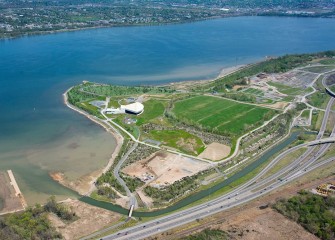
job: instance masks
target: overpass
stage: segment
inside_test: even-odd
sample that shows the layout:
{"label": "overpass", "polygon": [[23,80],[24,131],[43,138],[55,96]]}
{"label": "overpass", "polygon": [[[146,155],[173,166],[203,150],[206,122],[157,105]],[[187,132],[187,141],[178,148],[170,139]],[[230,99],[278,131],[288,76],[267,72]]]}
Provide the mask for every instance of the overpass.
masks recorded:
{"label": "overpass", "polygon": [[326,82],[326,79],[330,76],[325,76],[324,78],[323,76],[322,82],[323,86],[324,86],[327,93],[333,97],[335,97],[335,93],[330,89]]}
{"label": "overpass", "polygon": [[327,86],[326,85],[325,89],[327,93],[333,97],[335,97],[335,93]]}
{"label": "overpass", "polygon": [[308,146],[311,146],[320,144],[331,143],[335,142],[335,137],[328,137],[330,138],[325,138],[312,141],[307,143]]}

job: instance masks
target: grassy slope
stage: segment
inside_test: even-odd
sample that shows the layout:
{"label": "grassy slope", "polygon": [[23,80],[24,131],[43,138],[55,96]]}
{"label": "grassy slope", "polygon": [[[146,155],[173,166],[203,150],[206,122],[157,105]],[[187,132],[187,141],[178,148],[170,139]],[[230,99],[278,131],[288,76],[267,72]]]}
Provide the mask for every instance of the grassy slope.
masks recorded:
{"label": "grassy slope", "polygon": [[[159,131],[155,130],[150,132],[150,136],[151,135],[153,139],[163,142],[164,144],[172,147],[189,154],[195,154],[197,155],[201,153],[204,149],[204,145],[202,141],[199,137],[193,135],[185,131],[181,130],[161,130]],[[193,149],[193,151],[185,146],[187,145],[191,145]]]}
{"label": "grassy slope", "polygon": [[301,93],[303,90],[300,88],[295,88],[282,84],[275,82],[268,82],[269,85],[276,87],[278,91],[284,94],[291,95],[293,95]]}
{"label": "grassy slope", "polygon": [[152,99],[149,100],[143,103],[144,105],[144,112],[140,115],[138,117],[137,125],[141,125],[153,119],[162,115],[163,115],[165,108],[164,104],[160,101]]}

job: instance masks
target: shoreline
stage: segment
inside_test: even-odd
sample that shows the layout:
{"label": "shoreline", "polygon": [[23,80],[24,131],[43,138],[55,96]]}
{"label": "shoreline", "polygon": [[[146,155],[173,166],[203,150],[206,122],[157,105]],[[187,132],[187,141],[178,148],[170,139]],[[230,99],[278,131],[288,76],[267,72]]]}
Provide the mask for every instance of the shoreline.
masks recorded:
{"label": "shoreline", "polygon": [[[95,184],[96,181],[101,175],[109,170],[118,154],[119,153],[124,141],[123,136],[118,133],[115,129],[112,129],[106,125],[101,121],[95,118],[91,115],[76,107],[69,103],[68,100],[67,94],[72,88],[67,89],[65,93],[63,93],[63,97],[64,103],[67,107],[83,115],[98,125],[102,127],[109,133],[113,136],[116,142],[116,145],[110,157],[106,166],[102,168],[98,169],[83,176],[84,180],[80,178],[73,182],[68,182],[62,177],[65,176],[61,173],[49,173],[50,176],[56,181],[62,185],[75,191],[81,195],[88,196],[96,189]],[[85,185],[88,185],[88,189],[84,189]],[[61,176],[55,178],[52,176]],[[83,182],[79,181],[82,180]]]}
{"label": "shoreline", "polygon": [[117,25],[99,26],[85,27],[70,29],[59,29],[43,31],[27,32],[21,33],[15,36],[0,36],[0,41],[13,40],[25,37],[41,36],[45,35],[72,32],[89,30],[98,29],[108,28],[129,27],[143,27],[160,26],[169,25],[186,24],[191,23],[211,20],[218,19],[230,18],[241,17],[278,17],[282,18],[286,17],[297,18],[319,18],[332,19],[332,17],[322,16],[313,16],[287,15],[276,14],[274,15],[263,15],[261,14],[257,15],[244,13],[240,14],[236,13],[238,14],[233,14],[229,16],[220,16],[220,15],[199,19],[188,20],[177,22],[170,22],[154,23],[130,24],[123,24]]}
{"label": "shoreline", "polygon": [[242,64],[233,66],[220,68],[219,73],[218,75],[210,79],[191,80],[186,80],[174,82],[167,83],[155,85],[153,86],[172,86],[176,87],[181,86],[186,86],[190,85],[199,84],[206,82],[210,83],[219,79],[227,76],[245,68],[247,68],[259,62],[263,61],[265,60],[261,60],[254,63],[246,64]]}
{"label": "shoreline", "polygon": [[169,25],[186,24],[196,22],[206,21],[211,20],[223,18],[241,17],[246,16],[250,16],[248,15],[240,14],[242,15],[222,16],[216,16],[199,19],[189,20],[177,22],[153,23],[145,24],[146,23],[140,24],[124,24],[116,25],[100,26],[86,27],[70,29],[65,29],[51,30],[38,32],[40,31],[32,32],[28,32],[20,34],[16,35],[18,36],[6,37],[0,36],[0,41],[5,40],[12,40],[21,38],[26,37],[41,36],[45,35],[62,33],[71,32],[90,30],[99,29],[109,28],[130,27],[147,27],[162,26]]}

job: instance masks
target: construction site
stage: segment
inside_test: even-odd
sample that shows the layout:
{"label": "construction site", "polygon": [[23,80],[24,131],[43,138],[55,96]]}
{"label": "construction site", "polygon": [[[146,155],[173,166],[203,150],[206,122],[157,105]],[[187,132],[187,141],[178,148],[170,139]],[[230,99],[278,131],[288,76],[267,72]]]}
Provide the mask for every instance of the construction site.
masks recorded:
{"label": "construction site", "polygon": [[122,171],[130,176],[138,178],[145,182],[151,186],[156,187],[162,187],[173,183],[187,176],[191,176],[211,166],[207,163],[196,160],[176,154],[160,151],[146,158],[131,164],[123,169]]}

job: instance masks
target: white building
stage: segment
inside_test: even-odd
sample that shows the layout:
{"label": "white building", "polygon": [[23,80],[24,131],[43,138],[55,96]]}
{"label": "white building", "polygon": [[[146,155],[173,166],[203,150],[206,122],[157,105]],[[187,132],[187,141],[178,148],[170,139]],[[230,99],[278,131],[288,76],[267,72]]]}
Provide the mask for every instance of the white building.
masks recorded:
{"label": "white building", "polygon": [[144,108],[143,104],[139,103],[140,102],[136,102],[126,105],[121,105],[120,110],[126,111],[124,112],[126,113],[135,114],[137,115],[142,113],[144,109]]}

